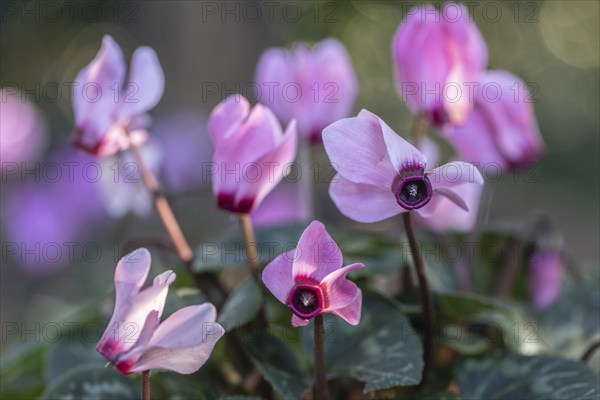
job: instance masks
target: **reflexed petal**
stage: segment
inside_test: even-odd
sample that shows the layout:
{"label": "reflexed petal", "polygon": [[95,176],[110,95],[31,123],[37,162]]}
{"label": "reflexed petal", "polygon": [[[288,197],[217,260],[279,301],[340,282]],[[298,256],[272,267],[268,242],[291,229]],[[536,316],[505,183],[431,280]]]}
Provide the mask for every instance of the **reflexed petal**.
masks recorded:
{"label": "reflexed petal", "polygon": [[294,314],[292,314],[292,318],[291,322],[292,326],[296,327],[305,326],[309,324],[309,320],[305,320],[300,318]]}
{"label": "reflexed petal", "polygon": [[405,211],[402,207],[399,206],[391,189],[382,189],[378,187],[366,184],[359,184],[352,182],[337,174],[333,179],[329,189],[329,193],[331,198],[342,214],[356,221],[365,223],[381,221]]}
{"label": "reflexed petal", "polygon": [[328,275],[322,280],[321,285],[324,290],[327,300],[327,307],[323,312],[327,312],[343,308],[352,303],[360,290],[355,283],[347,279],[346,275],[353,270],[362,268],[365,266],[359,263],[355,263],[334,271]]}
{"label": "reflexed petal", "polygon": [[248,102],[243,96],[237,95],[232,95],[216,106],[212,111],[209,117],[208,124],[208,131],[213,143],[215,147],[219,146],[225,140],[235,133],[238,128],[248,116],[250,110],[250,106]]}
{"label": "reflexed petal", "polygon": [[362,305],[362,293],[359,288],[356,292],[356,296],[350,304],[343,308],[330,311],[332,313],[337,315],[352,325],[357,325],[360,321],[361,317]]}
{"label": "reflexed petal", "polygon": [[391,187],[393,180],[397,173],[390,161],[378,119],[371,114],[363,110],[357,117],[342,119],[324,128],[322,137],[325,149],[333,166],[338,173],[350,181],[378,186],[383,189],[387,189]]}
{"label": "reflexed petal", "polygon": [[327,232],[324,225],[318,221],[313,221],[304,231],[299,240],[298,245],[295,251],[292,272],[294,279],[299,279],[308,278],[320,283],[324,278],[332,272],[341,268],[343,259],[340,249]]}
{"label": "reflexed petal", "polygon": [[115,87],[121,88],[125,74],[125,64],[123,55],[120,48],[110,36],[106,35],[103,39],[101,47],[94,60],[78,73],[73,88],[73,103],[77,133],[76,142],[82,147],[90,150],[96,147],[112,123],[112,114],[117,106],[113,94]]}
{"label": "reflexed petal", "polygon": [[117,265],[115,272],[115,287],[116,295],[115,308],[119,308],[127,298],[137,294],[140,290],[145,282],[149,273],[151,264],[151,256],[149,251],[144,248],[139,248],[121,258]]}
{"label": "reflexed petal", "polygon": [[216,311],[213,305],[209,303],[185,307],[177,311],[159,325],[147,346],[147,348],[130,371],[137,372],[153,369],[166,369],[184,374],[188,374],[196,371],[207,361],[216,343],[224,335],[224,330],[216,321]]}
{"label": "reflexed petal", "polygon": [[256,75],[255,79],[260,88],[260,103],[267,105],[273,110],[284,123],[288,123],[293,117],[293,103],[288,100],[283,98],[283,86],[294,81],[293,70],[290,66],[290,60],[287,51],[282,48],[269,48],[262,53],[257,64]]}
{"label": "reflexed petal", "polygon": [[128,80],[120,97],[121,103],[117,111],[118,117],[132,117],[146,112],[153,108],[161,99],[164,89],[164,74],[155,51],[148,47],[140,47],[134,51],[131,61]]}
{"label": "reflexed petal", "polygon": [[292,274],[292,265],[295,249],[279,255],[265,267],[262,273],[262,280],[267,288],[278,300],[284,304],[286,304],[290,292],[294,285],[294,280]]}
{"label": "reflexed petal", "polygon": [[[242,212],[250,212],[258,207],[261,202],[266,196],[270,192],[280,183],[289,167],[296,157],[297,147],[297,133],[295,121],[293,120],[286,129],[283,139],[274,148],[257,159],[247,164],[242,164],[242,172],[240,181],[237,185],[236,194],[236,200],[237,204],[243,204],[248,201],[251,205],[251,209],[239,211]],[[252,146],[261,147],[258,143]]]}

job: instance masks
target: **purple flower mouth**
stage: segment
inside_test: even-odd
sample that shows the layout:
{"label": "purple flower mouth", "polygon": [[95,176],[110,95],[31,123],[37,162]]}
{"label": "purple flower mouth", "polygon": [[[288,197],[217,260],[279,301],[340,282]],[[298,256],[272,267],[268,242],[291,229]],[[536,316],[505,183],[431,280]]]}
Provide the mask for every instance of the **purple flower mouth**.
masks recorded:
{"label": "purple flower mouth", "polygon": [[323,298],[322,293],[319,287],[303,285],[296,285],[290,295],[288,301],[288,306],[294,314],[303,319],[309,319],[320,313],[323,308]]}
{"label": "purple flower mouth", "polygon": [[395,195],[397,201],[400,206],[408,210],[418,209],[426,205],[431,200],[433,189],[432,191],[432,186],[427,176],[422,175],[414,176],[414,175],[403,178],[399,176],[393,184],[392,189]]}

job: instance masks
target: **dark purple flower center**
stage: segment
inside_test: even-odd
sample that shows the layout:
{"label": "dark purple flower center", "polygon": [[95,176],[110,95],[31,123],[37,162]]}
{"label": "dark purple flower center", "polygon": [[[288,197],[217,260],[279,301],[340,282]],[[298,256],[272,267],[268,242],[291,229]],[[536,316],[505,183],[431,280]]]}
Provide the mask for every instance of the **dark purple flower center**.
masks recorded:
{"label": "dark purple flower center", "polygon": [[397,201],[400,206],[408,210],[418,209],[426,205],[431,200],[432,194],[432,186],[426,175],[414,175],[403,178],[399,176],[392,187]]}
{"label": "dark purple flower center", "polygon": [[303,319],[308,319],[313,317],[321,311],[323,307],[323,299],[321,290],[317,287],[302,285],[297,285],[290,295],[288,302],[288,307],[299,317]]}

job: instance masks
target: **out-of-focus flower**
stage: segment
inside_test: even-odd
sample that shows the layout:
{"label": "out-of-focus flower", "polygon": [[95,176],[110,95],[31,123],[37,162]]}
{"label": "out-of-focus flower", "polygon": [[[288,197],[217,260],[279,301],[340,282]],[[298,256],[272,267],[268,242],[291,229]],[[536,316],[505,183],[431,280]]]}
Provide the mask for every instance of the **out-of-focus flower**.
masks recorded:
{"label": "out-of-focus flower", "polygon": [[323,138],[325,149],[337,173],[330,186],[329,192],[332,199],[340,211],[346,216],[359,222],[376,222],[413,209],[424,218],[431,217],[445,200],[450,201],[455,208],[469,211],[468,206],[456,188],[465,185],[483,185],[483,179],[480,172],[473,165],[462,162],[452,162],[426,172],[427,160],[423,154],[393,131],[382,119],[366,110],[362,110],[357,117],[340,120],[327,127],[323,132]]}
{"label": "out-of-focus flower", "polygon": [[313,221],[305,230],[299,240],[297,248],[278,256],[263,269],[262,279],[266,286],[278,300],[289,307],[293,313],[292,326],[306,326],[310,319],[320,314],[331,313],[338,315],[352,325],[356,325],[360,322],[362,302],[362,291],[351,281],[345,277],[351,271],[365,266],[357,263],[342,267],[343,260],[341,252],[337,245],[326,231],[324,225],[318,221]]}
{"label": "out-of-focus flower", "polygon": [[445,136],[455,148],[460,158],[473,163],[484,164],[494,163],[502,169],[522,167],[539,159],[543,153],[544,147],[543,141],[538,128],[531,102],[531,96],[525,84],[516,76],[505,71],[488,71],[482,79],[475,93],[475,101],[474,108],[465,123],[459,126],[446,126],[443,132]]}
{"label": "out-of-focus flower", "polygon": [[164,307],[169,285],[175,280],[175,274],[171,271],[163,272],[154,278],[152,286],[141,290],[150,270],[151,256],[147,249],[140,248],[120,259],[115,272],[115,286],[116,296],[114,312],[107,328],[96,347],[97,351],[112,363],[124,375],[154,369],[165,369],[184,374],[189,374],[198,370],[208,359],[214,346],[224,333],[224,329],[216,322],[216,311],[214,306],[209,303],[184,307],[175,312],[162,322],[160,320]]}
{"label": "out-of-focus flower", "polygon": [[214,170],[212,177],[213,190],[220,208],[237,213],[249,213],[255,209],[269,192],[280,182],[296,155],[297,141],[296,123],[292,120],[283,132],[278,121],[269,108],[258,103],[250,112],[250,105],[244,97],[237,95],[229,97],[214,108],[209,117],[208,130],[215,149],[213,160]]}
{"label": "out-of-focus flower", "polygon": [[309,211],[306,197],[301,192],[301,185],[284,181],[279,184],[263,201],[259,207],[253,211],[251,215],[253,226],[258,227],[264,227],[282,225],[296,222],[307,222]]}
{"label": "out-of-focus flower", "polygon": [[17,173],[21,166],[20,164],[35,160],[40,155],[46,144],[47,138],[46,125],[42,117],[34,105],[29,101],[16,89],[8,87],[0,89],[0,159],[3,173]]}
{"label": "out-of-focus flower", "polygon": [[422,113],[435,125],[452,124],[459,124],[465,121],[472,106],[471,93],[487,63],[487,48],[484,40],[463,4],[446,3],[440,12],[429,4],[417,6],[411,9],[397,31],[392,42],[392,51],[397,87],[403,99],[414,113]]}
{"label": "out-of-focus flower", "polygon": [[122,52],[112,37],[106,35],[103,39],[101,48],[92,62],[80,71],[75,80],[73,101],[75,120],[75,145],[95,155],[104,156],[113,154],[128,147],[130,140],[140,145],[148,135],[144,128],[148,125],[148,118],[145,113],[156,105],[162,96],[164,85],[164,76],[155,51],[148,47],[140,47],[134,51],[126,80],[126,66]]}
{"label": "out-of-focus flower", "polygon": [[23,181],[12,186],[7,194],[2,218],[10,245],[5,254],[12,257],[32,277],[40,278],[76,261],[75,257],[84,251],[93,233],[96,239],[105,227],[107,215],[102,204],[98,184],[102,172],[96,158],[67,146],[57,151],[46,164],[40,164],[39,169],[31,169],[35,174],[22,175]]}
{"label": "out-of-focus flower", "polygon": [[260,101],[270,107],[283,122],[287,123],[293,119],[297,120],[300,135],[308,139],[312,143],[321,143],[321,132],[329,124],[339,119],[350,115],[358,94],[358,81],[349,56],[344,46],[336,39],[330,38],[317,43],[311,50],[303,43],[296,43],[289,52],[282,48],[271,48],[264,51],[259,60],[255,78],[259,89]]}
{"label": "out-of-focus flower", "polygon": [[167,192],[176,193],[199,188],[210,183],[210,173],[212,165],[213,147],[206,128],[206,118],[200,115],[195,111],[179,111],[155,119],[151,130],[153,135],[161,145],[164,158],[161,169],[162,182]]}
{"label": "out-of-focus flower", "polygon": [[534,307],[541,309],[546,308],[555,302],[560,295],[561,285],[564,266],[562,252],[554,249],[537,249],[531,256],[529,260],[529,295]]}
{"label": "out-of-focus flower", "polygon": [[[457,185],[453,189],[464,201],[469,211],[457,207],[453,202],[446,198],[441,199],[440,203],[430,217],[424,218],[417,216],[417,221],[428,228],[433,231],[440,232],[451,230],[465,232],[471,231],[476,224],[483,187],[482,185],[473,185],[468,182]],[[425,137],[419,146],[421,151],[427,160],[427,164],[426,169],[432,169],[437,165],[439,158],[439,150],[434,141],[427,137]]]}
{"label": "out-of-focus flower", "polygon": [[[153,198],[143,181],[139,168],[132,154],[127,152],[123,152],[109,157],[103,158],[101,162],[102,171],[101,188],[102,197],[107,211],[113,218],[120,218],[131,212],[140,217],[148,216],[153,211]],[[163,154],[160,145],[151,139],[139,147],[139,151],[146,167],[156,176],[163,161]]]}

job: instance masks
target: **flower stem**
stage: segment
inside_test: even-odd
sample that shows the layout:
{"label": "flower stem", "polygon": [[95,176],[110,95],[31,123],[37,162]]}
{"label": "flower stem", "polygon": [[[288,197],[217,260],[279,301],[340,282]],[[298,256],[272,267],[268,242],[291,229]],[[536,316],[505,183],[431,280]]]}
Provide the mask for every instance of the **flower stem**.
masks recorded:
{"label": "flower stem", "polygon": [[259,263],[258,252],[258,245],[256,241],[253,227],[251,219],[249,214],[241,214],[239,218],[240,218],[241,229],[244,237],[245,243],[245,247],[247,262],[248,267],[252,275],[253,279],[260,285],[261,280],[258,274]]}
{"label": "flower stem", "polygon": [[150,400],[150,371],[147,370],[142,372],[142,380],[141,395],[141,399],[144,400]]}
{"label": "flower stem", "polygon": [[413,133],[414,146],[418,148],[420,145],[427,132],[428,122],[424,114],[420,114],[414,118]]}
{"label": "flower stem", "polygon": [[582,356],[580,360],[582,361],[580,362],[587,363],[592,357],[592,356],[596,350],[600,349],[600,340],[596,340],[598,341],[593,342],[586,350]]}
{"label": "flower stem", "polygon": [[329,395],[326,378],[324,363],[324,327],[322,315],[317,315],[314,319],[314,360],[315,364],[314,367],[316,387],[316,394],[315,398],[321,400],[329,400]]}
{"label": "flower stem", "polygon": [[210,289],[216,289],[219,293],[220,301],[211,300],[218,304],[222,303],[222,299],[226,297],[226,291],[213,274],[197,274],[192,270],[193,252],[185,237],[175,216],[165,196],[160,189],[157,179],[146,165],[136,144],[129,140],[130,150],[133,155],[145,185],[152,195],[155,209],[169,237],[178,256],[184,263],[186,268],[190,274],[195,280],[197,286],[210,298]]}
{"label": "flower stem", "polygon": [[421,254],[412,223],[410,211],[403,213],[403,220],[417,274],[424,320],[424,333],[423,337],[424,357],[424,363],[423,374],[420,386],[426,385],[431,364],[433,360],[433,337],[434,313],[433,302],[429,288],[423,260]]}

